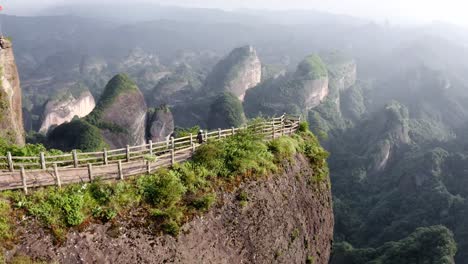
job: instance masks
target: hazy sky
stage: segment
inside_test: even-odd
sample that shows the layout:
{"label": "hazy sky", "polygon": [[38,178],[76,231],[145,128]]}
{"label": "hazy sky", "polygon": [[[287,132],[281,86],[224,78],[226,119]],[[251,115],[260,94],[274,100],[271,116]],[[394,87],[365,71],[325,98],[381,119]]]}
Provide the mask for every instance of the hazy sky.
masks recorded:
{"label": "hazy sky", "polygon": [[428,21],[441,20],[457,24],[468,25],[468,16],[466,15],[468,8],[468,3],[464,0],[113,0],[34,0],[6,0],[0,1],[5,7],[5,13],[9,9],[14,11],[27,7],[36,9],[49,6],[55,4],[64,4],[73,2],[85,2],[94,3],[98,2],[115,3],[127,1],[131,3],[138,2],[161,3],[167,5],[181,5],[201,7],[209,7],[229,9],[245,8],[262,9],[314,9],[318,10],[383,20],[387,18],[392,18]]}

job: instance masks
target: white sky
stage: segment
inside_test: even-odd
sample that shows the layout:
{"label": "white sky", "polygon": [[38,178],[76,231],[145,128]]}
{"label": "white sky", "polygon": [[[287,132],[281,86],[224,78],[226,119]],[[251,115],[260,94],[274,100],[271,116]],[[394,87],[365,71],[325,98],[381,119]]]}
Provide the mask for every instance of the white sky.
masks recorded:
{"label": "white sky", "polygon": [[20,7],[24,8],[26,7],[35,9],[59,3],[64,4],[74,1],[79,3],[86,2],[92,3],[101,2],[110,3],[127,2],[131,3],[138,2],[161,3],[167,5],[178,5],[202,7],[208,7],[228,9],[246,8],[257,9],[313,9],[335,13],[345,14],[376,19],[395,18],[408,20],[429,21],[440,20],[457,24],[468,25],[468,0],[112,0],[7,0],[0,0],[0,4],[5,5],[5,13],[9,7],[14,10]]}

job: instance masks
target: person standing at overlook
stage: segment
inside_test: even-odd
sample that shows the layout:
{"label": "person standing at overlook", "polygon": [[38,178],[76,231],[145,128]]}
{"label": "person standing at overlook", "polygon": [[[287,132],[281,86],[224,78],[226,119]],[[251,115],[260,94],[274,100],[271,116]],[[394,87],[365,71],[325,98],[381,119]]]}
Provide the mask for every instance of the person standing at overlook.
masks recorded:
{"label": "person standing at overlook", "polygon": [[203,130],[200,130],[197,135],[197,140],[199,144],[202,144],[204,141],[203,134]]}

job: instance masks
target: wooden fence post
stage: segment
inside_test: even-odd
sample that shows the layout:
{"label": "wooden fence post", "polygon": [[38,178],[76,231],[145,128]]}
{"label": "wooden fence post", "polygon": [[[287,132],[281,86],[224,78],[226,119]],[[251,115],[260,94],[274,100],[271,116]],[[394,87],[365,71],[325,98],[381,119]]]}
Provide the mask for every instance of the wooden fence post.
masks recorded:
{"label": "wooden fence post", "polygon": [[286,114],[285,112],[282,116],[281,121],[281,135],[284,136],[285,134],[285,118]]}
{"label": "wooden fence post", "polygon": [[25,170],[23,165],[22,164],[20,170],[22,181],[23,186],[23,190],[27,196],[28,192],[27,182]]}
{"label": "wooden fence post", "polygon": [[218,128],[218,139],[221,139],[221,128]]}
{"label": "wooden fence post", "polygon": [[231,127],[231,133],[233,137],[235,134],[235,128],[233,127]]}
{"label": "wooden fence post", "polygon": [[146,162],[147,172],[147,174],[150,174],[151,172],[151,163],[148,159]]}
{"label": "wooden fence post", "polygon": [[192,141],[191,145],[192,149],[192,156],[195,152],[196,150],[196,143],[195,145]]}
{"label": "wooden fence post", "polygon": [[175,154],[174,149],[171,149],[171,165],[174,165],[175,163]]}
{"label": "wooden fence post", "polygon": [[205,131],[205,142],[208,142],[208,131]]}
{"label": "wooden fence post", "polygon": [[118,162],[118,171],[119,179],[122,180],[124,179],[122,167],[122,162],[120,159]]}
{"label": "wooden fence post", "polygon": [[171,148],[174,149],[175,149],[175,141],[174,137],[171,137]]}
{"label": "wooden fence post", "polygon": [[151,155],[152,157],[153,153],[153,141],[151,140],[149,140],[149,155]]}
{"label": "wooden fence post", "polygon": [[129,162],[130,160],[130,147],[128,144],[126,147],[126,162]]}
{"label": "wooden fence post", "polygon": [[275,133],[275,128],[274,119],[271,123],[272,127],[272,136],[274,140],[276,136]]}
{"label": "wooden fence post", "polygon": [[190,133],[190,145],[193,146],[193,135],[194,134]]}
{"label": "wooden fence post", "polygon": [[92,165],[91,163],[88,163],[88,174],[90,182],[94,181],[93,180],[93,176]]}
{"label": "wooden fence post", "polygon": [[41,168],[42,170],[46,170],[46,165],[44,152],[41,152],[40,155],[40,160]]}
{"label": "wooden fence post", "polygon": [[170,138],[172,137],[167,137],[166,140],[166,148],[169,149],[170,142]]}
{"label": "wooden fence post", "polygon": [[13,172],[14,170],[14,166],[12,157],[11,152],[8,152],[7,155],[7,159],[8,165],[10,172]]}
{"label": "wooden fence post", "polygon": [[105,147],[103,150],[103,154],[104,164],[107,165],[108,165],[108,155],[107,150]]}
{"label": "wooden fence post", "polygon": [[57,163],[54,163],[53,165],[55,177],[56,177],[56,183],[59,189],[60,187],[61,189],[62,184],[61,186],[61,180],[58,169]]}
{"label": "wooden fence post", "polygon": [[79,162],[77,155],[77,151],[76,150],[72,150],[73,159],[74,163],[74,167],[77,168],[78,168]]}

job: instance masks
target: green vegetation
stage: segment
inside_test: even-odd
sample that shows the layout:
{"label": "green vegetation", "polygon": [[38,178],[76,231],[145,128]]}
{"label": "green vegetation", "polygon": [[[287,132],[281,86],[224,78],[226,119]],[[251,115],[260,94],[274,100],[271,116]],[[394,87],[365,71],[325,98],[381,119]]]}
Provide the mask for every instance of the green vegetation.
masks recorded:
{"label": "green vegetation", "polygon": [[293,242],[299,237],[300,233],[299,229],[297,228],[295,228],[290,235],[290,238],[291,242],[290,240],[291,244]]}
{"label": "green vegetation", "polygon": [[339,264],[343,263],[350,264],[376,263],[387,264],[400,263],[417,264],[421,263],[444,264],[450,264],[454,263],[454,257],[457,250],[456,244],[454,240],[452,232],[443,226],[435,226],[431,227],[419,228],[408,237],[397,242],[389,242],[378,248],[355,249],[349,243],[340,243],[334,246],[334,256],[332,264]]}
{"label": "green vegetation", "polygon": [[200,126],[192,126],[194,127],[186,128],[176,127],[174,133],[175,131],[176,138],[185,137],[190,135],[191,133],[194,137],[199,132],[200,128]]}
{"label": "green vegetation", "polygon": [[298,66],[296,72],[292,73],[288,73],[275,79],[266,80],[257,86],[247,91],[244,103],[245,110],[249,117],[254,117],[260,115],[272,116],[284,113],[292,114],[296,115],[301,114],[306,114],[304,109],[308,107],[305,100],[311,93],[310,89],[311,85],[309,81],[328,77],[327,68],[318,55],[310,55],[303,60]]}
{"label": "green vegetation", "polygon": [[103,112],[109,107],[120,94],[124,93],[133,92],[137,92],[138,88],[136,84],[125,74],[118,74],[111,79],[106,86],[104,91],[98,103],[92,113],[88,115],[85,119],[89,123],[102,129],[107,129],[113,132],[122,133],[127,130],[118,126],[118,125],[106,123],[101,120]]}
{"label": "green vegetation", "polygon": [[[113,221],[117,217],[125,218],[129,211],[141,208],[149,216],[147,221],[154,221],[157,230],[176,236],[180,230],[180,225],[189,220],[191,216],[205,212],[216,204],[218,191],[223,190],[228,186],[236,186],[243,181],[256,179],[278,170],[283,163],[282,158],[289,160],[297,153],[302,153],[309,158],[316,172],[315,179],[322,179],[321,173],[326,171],[326,154],[310,131],[302,131],[290,138],[282,137],[271,142],[265,142],[262,138],[247,130],[220,141],[212,141],[200,146],[190,161],[175,165],[170,169],[161,169],[150,175],[144,175],[118,182],[106,183],[98,179],[89,184],[70,185],[60,189],[53,187],[39,189],[26,196],[21,191],[5,192],[0,195],[0,239],[6,240],[11,238],[12,222],[10,218],[18,211],[36,218],[53,233],[58,241],[63,240],[69,228],[82,226],[94,221]],[[239,192],[238,201],[247,203],[248,197],[247,193]]]}
{"label": "green vegetation", "polygon": [[310,55],[303,60],[299,65],[296,74],[297,75],[303,78],[307,78],[313,80],[325,77],[329,76],[328,75],[327,67],[325,65],[319,55],[315,54],[311,55]]}
{"label": "green vegetation", "polygon": [[27,144],[24,146],[13,145],[8,142],[4,139],[0,137],[0,156],[6,156],[9,151],[13,156],[22,156],[20,157],[29,156],[39,156],[42,151],[48,155],[58,155],[62,154],[62,152],[58,150],[52,149],[47,150],[45,146],[41,144]]}
{"label": "green vegetation", "polygon": [[0,240],[5,241],[12,239],[13,235],[13,229],[14,224],[12,216],[10,214],[11,210],[11,206],[8,200],[2,199],[0,199]]}
{"label": "green vegetation", "polygon": [[101,150],[107,146],[103,138],[99,129],[88,122],[84,119],[76,119],[68,123],[65,123],[52,130],[48,136],[48,140],[50,147],[60,149],[65,151],[69,151],[74,149],[78,149],[84,151],[92,151]]}
{"label": "green vegetation", "polygon": [[246,120],[243,108],[242,103],[235,95],[226,92],[216,98],[214,102],[212,103],[210,108],[209,127],[214,129],[221,128],[239,127],[244,124]]}
{"label": "green vegetation", "polygon": [[249,200],[248,193],[246,191],[242,191],[237,195],[236,199],[239,201],[239,205],[242,207],[248,206],[247,205]]}

